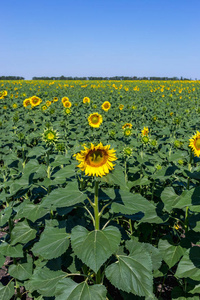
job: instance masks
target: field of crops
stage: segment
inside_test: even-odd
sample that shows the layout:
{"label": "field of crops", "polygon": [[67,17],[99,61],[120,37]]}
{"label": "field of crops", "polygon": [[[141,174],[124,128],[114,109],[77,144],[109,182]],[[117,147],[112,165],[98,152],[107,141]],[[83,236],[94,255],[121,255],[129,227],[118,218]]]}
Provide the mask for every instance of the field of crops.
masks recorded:
{"label": "field of crops", "polygon": [[50,300],[84,300],[185,299],[199,300],[200,290],[200,81],[0,81],[0,231],[0,263],[2,278],[0,285],[0,300],[21,299]]}

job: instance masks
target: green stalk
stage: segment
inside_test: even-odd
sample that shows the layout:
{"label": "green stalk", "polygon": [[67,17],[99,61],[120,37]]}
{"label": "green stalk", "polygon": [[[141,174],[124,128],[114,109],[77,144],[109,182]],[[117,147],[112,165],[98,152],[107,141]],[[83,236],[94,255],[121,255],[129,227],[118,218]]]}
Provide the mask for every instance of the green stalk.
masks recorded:
{"label": "green stalk", "polygon": [[[189,218],[189,208],[187,205],[185,213],[185,232],[188,232]],[[191,172],[192,166],[192,160],[193,156],[192,155],[192,151],[190,151],[190,159],[188,164],[188,168],[189,172]],[[187,190],[189,190],[190,182],[190,177],[188,177],[187,184]]]}
{"label": "green stalk", "polygon": [[125,174],[125,182],[129,181],[126,179],[128,179],[127,176],[127,160],[126,156],[124,162],[124,166],[125,172],[124,170]]}
{"label": "green stalk", "polygon": [[99,230],[99,218],[100,220],[99,212],[98,197],[98,182],[99,181],[95,180],[95,187],[94,202],[94,210],[95,226],[95,230]]}

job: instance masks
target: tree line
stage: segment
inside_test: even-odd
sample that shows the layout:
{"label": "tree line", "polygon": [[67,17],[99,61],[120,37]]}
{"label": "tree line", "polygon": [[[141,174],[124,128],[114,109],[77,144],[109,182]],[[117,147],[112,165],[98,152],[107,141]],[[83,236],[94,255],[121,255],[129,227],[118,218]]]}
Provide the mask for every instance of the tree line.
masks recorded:
{"label": "tree line", "polygon": [[[185,78],[181,76],[180,78],[176,77],[159,77],[155,76],[147,77],[127,76],[123,76],[103,77],[95,77],[97,76],[82,77],[62,76],[64,75],[56,77],[55,76],[51,77],[44,76],[36,77],[32,77],[32,80],[52,80],[50,81],[59,80],[103,80],[158,80],[162,81],[173,80],[193,80],[190,78]],[[0,80],[23,80],[26,78],[19,76],[0,76]],[[197,80],[196,77],[195,80]]]}

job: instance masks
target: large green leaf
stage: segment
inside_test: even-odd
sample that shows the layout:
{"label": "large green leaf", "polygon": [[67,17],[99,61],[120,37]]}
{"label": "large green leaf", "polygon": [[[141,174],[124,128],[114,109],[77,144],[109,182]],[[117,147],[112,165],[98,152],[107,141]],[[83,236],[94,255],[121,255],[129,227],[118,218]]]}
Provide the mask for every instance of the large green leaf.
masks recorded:
{"label": "large green leaf", "polygon": [[0,281],[0,300],[10,300],[14,294],[15,292],[14,286],[14,282],[12,281],[13,282],[9,282],[9,284],[5,286],[4,287]]}
{"label": "large green leaf", "polygon": [[90,232],[85,228],[81,226],[77,226],[72,229],[71,237],[71,241],[73,250],[78,257],[79,258],[96,273],[103,264],[112,254],[116,252],[120,243],[121,235],[119,231],[116,227],[110,226],[102,230],[95,230]]}
{"label": "large green leaf", "polygon": [[13,246],[12,245],[7,243],[8,242],[2,242],[0,245],[0,253],[5,256],[14,257],[23,257],[24,255],[23,250],[23,246],[20,244]]}
{"label": "large green leaf", "polygon": [[52,209],[56,209],[56,208],[73,206],[74,205],[82,202],[87,199],[87,196],[80,191],[79,190],[77,184],[78,183],[71,182],[73,183],[69,183],[65,188],[59,188],[51,192],[41,203],[42,207],[46,207]]}
{"label": "large green leaf", "polygon": [[52,184],[61,184],[65,183],[68,178],[75,176],[75,169],[74,165],[67,165],[67,166],[61,169],[52,175]]}
{"label": "large green leaf", "polygon": [[33,268],[33,261],[31,257],[29,255],[27,261],[28,262],[21,263],[13,264],[10,266],[8,271],[10,275],[17,279],[22,281],[25,280],[29,279],[31,277]]}
{"label": "large green leaf", "polygon": [[152,262],[149,253],[145,251],[133,254],[128,256],[122,255],[117,256],[117,262],[114,263],[107,267],[106,272],[105,271],[106,276],[109,280],[115,287],[124,291],[128,293],[132,293],[138,296],[153,296],[153,283],[152,266]]}
{"label": "large green leaf", "polygon": [[12,207],[8,206],[10,207],[7,207],[4,209],[0,211],[0,226],[1,226],[5,225],[8,221],[12,213]]}
{"label": "large green leaf", "polygon": [[44,296],[49,297],[51,297],[55,295],[55,290],[58,282],[66,276],[66,273],[62,271],[52,271],[45,267],[43,268],[39,268],[34,271],[34,273],[30,279],[28,285],[28,289],[32,292],[36,290],[41,294]]}
{"label": "large green leaf", "polygon": [[172,245],[166,240],[160,240],[158,245],[158,249],[159,249],[164,261],[166,262],[170,269],[172,267],[180,260],[181,256],[183,256],[185,252],[185,249],[180,246],[176,246]]}
{"label": "large green leaf", "polygon": [[2,267],[5,262],[6,259],[4,255],[1,254],[1,249],[0,251],[0,269]]}
{"label": "large green leaf", "polygon": [[59,281],[56,287],[56,291],[55,296],[56,294],[55,300],[78,300],[76,299],[83,300],[106,300],[106,292],[107,292],[106,288],[102,285],[98,284],[90,286],[85,281],[79,284],[68,278],[66,278]]}
{"label": "large green leaf", "polygon": [[41,255],[43,258],[47,259],[51,259],[56,258],[63,254],[67,249],[69,245],[69,234],[67,234],[65,228],[46,227],[40,237],[40,241],[34,245],[32,249],[33,253],[37,256]]}
{"label": "large green leaf", "polygon": [[14,245],[18,243],[26,244],[26,243],[35,238],[36,234],[37,231],[29,226],[27,221],[26,220],[22,222],[18,222],[15,226],[11,233],[11,245]]}
{"label": "large green leaf", "polygon": [[34,222],[38,219],[42,217],[46,214],[47,214],[48,210],[40,205],[36,205],[32,203],[27,203],[20,209],[15,217],[15,219],[19,219],[25,217],[27,219],[32,220],[30,221]]}
{"label": "large green leaf", "polygon": [[199,281],[200,277],[200,247],[196,246],[194,246],[186,251],[183,257],[179,263],[178,266],[175,276],[176,276],[180,278],[186,278],[188,277],[194,280]]}
{"label": "large green leaf", "polygon": [[173,207],[177,202],[179,198],[179,195],[177,195],[172,187],[166,187],[163,191],[161,195],[161,200],[163,201],[164,205],[164,209],[169,212],[173,209]]}

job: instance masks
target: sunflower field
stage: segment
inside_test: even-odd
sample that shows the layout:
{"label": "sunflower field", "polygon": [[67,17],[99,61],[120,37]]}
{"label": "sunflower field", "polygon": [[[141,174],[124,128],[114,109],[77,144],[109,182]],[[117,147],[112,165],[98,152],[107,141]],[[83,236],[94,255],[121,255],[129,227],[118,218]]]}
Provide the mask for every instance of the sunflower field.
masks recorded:
{"label": "sunflower field", "polygon": [[120,300],[189,299],[198,300],[200,293],[200,87],[200,81],[0,81],[0,244],[0,300],[21,299],[50,300]]}

